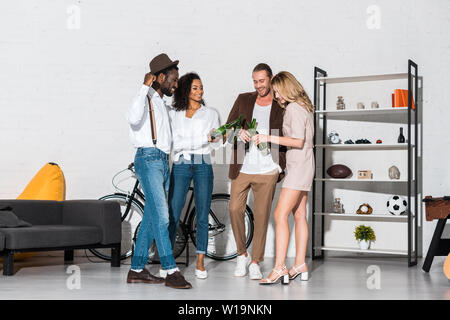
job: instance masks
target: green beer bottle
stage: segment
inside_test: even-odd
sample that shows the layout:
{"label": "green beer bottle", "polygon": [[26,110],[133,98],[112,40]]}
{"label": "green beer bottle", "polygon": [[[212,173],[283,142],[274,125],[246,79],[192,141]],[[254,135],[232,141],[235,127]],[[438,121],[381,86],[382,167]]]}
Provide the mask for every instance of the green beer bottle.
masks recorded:
{"label": "green beer bottle", "polygon": [[[247,121],[248,130],[251,136],[252,137],[257,134],[259,134],[259,132],[257,130],[258,122],[257,124],[255,117],[250,124]],[[268,146],[266,142],[264,142],[257,145],[257,146],[260,152],[262,152],[263,155],[267,155],[269,153]]]}
{"label": "green beer bottle", "polygon": [[214,140],[219,137],[221,136],[225,136],[228,130],[235,128],[235,129],[241,126],[242,118],[243,120],[243,115],[241,114],[238,118],[231,122],[223,125],[211,133],[211,138]]}

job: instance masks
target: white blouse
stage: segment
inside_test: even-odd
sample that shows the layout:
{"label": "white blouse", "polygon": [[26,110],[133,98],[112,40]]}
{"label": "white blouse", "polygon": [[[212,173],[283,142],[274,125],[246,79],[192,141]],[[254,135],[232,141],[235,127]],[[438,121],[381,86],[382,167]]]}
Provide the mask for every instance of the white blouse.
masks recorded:
{"label": "white blouse", "polygon": [[172,134],[172,147],[174,152],[173,161],[178,161],[180,156],[183,155],[186,160],[191,160],[190,154],[209,154],[214,149],[220,148],[223,144],[222,139],[213,143],[208,142],[208,134],[212,129],[216,129],[220,126],[219,121],[219,116],[217,111],[211,108],[202,105],[195,113],[192,118],[186,117],[186,111],[177,111],[174,109],[169,110],[169,117],[171,122]]}

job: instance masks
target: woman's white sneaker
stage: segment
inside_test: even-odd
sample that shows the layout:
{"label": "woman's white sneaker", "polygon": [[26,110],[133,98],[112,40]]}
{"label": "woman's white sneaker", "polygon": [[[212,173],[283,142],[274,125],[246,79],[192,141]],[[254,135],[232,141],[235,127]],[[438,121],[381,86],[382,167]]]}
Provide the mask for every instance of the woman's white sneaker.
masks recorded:
{"label": "woman's white sneaker", "polygon": [[197,278],[202,279],[206,279],[208,276],[208,274],[206,270],[202,271],[198,269],[195,269],[195,274]]}
{"label": "woman's white sneaker", "polygon": [[239,277],[244,277],[247,273],[247,267],[250,261],[250,257],[249,255],[245,256],[245,254],[238,256],[237,259],[236,267],[234,272],[234,276]]}
{"label": "woman's white sneaker", "polygon": [[259,265],[256,263],[251,263],[249,266],[249,278],[252,280],[259,280],[263,278],[263,276],[260,269]]}

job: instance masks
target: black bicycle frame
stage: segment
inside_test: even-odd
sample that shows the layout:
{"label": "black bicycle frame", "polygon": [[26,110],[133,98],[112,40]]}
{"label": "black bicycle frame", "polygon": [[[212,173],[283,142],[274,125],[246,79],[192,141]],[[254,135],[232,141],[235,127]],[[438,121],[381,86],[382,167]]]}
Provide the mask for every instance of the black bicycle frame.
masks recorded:
{"label": "black bicycle frame", "polygon": [[127,206],[124,214],[122,218],[122,222],[126,218],[128,214],[131,207],[132,201],[135,197],[136,193],[145,203],[145,198],[144,194],[140,191],[138,187],[139,185],[139,181],[137,178],[133,190],[131,194],[128,198],[131,199],[129,202],[127,198]]}

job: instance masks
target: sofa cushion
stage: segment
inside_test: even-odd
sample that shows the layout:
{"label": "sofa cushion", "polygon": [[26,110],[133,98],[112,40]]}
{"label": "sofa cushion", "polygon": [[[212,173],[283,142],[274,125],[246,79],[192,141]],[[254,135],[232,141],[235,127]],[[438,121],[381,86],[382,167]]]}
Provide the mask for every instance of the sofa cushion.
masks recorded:
{"label": "sofa cushion", "polygon": [[8,249],[26,249],[49,248],[95,244],[100,243],[102,239],[102,231],[100,227],[94,226],[78,226],[56,225],[35,225],[28,228],[0,228],[0,234],[4,234],[6,238],[4,247]]}
{"label": "sofa cushion", "polygon": [[4,228],[25,227],[31,227],[31,224],[18,218],[14,213],[11,208],[11,207],[7,206],[9,207],[0,208],[0,228]]}

